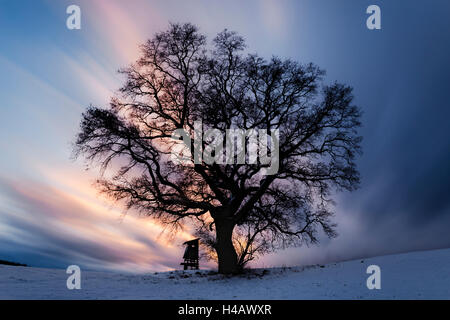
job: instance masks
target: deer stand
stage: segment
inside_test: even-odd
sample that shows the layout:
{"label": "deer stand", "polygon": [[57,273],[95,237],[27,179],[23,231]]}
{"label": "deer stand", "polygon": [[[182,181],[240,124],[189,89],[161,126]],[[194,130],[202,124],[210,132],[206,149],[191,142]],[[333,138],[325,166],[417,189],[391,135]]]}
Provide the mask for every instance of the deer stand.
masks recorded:
{"label": "deer stand", "polygon": [[191,269],[199,270],[199,238],[182,243],[187,246],[186,247],[185,251],[183,256],[184,262],[179,264],[184,266],[184,270]]}

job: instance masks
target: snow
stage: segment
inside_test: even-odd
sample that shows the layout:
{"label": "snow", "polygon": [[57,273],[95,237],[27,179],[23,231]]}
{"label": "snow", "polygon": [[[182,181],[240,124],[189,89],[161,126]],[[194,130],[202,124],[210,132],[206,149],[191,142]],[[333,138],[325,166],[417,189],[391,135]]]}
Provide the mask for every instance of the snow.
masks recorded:
{"label": "snow", "polygon": [[[231,299],[406,299],[450,299],[450,249],[443,249],[377,257],[366,259],[335,263],[322,266],[258,269],[245,275],[234,277],[226,277],[207,270],[195,271],[179,271],[145,274],[127,274],[87,271],[81,271],[81,290],[69,290],[66,286],[67,275],[65,270],[27,267],[0,266],[0,299]],[[366,285],[366,281],[369,276],[366,272],[368,265],[378,265],[381,269],[381,290],[369,290]]]}

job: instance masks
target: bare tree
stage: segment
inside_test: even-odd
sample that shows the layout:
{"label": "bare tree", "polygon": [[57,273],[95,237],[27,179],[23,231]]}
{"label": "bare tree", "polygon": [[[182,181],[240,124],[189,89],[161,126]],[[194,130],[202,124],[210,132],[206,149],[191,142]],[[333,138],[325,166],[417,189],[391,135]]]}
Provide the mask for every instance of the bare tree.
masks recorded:
{"label": "bare tree", "polygon": [[[254,54],[244,54],[245,46],[243,38],[233,32],[225,30],[217,35],[209,48],[204,37],[193,24],[171,24],[168,30],[157,34],[142,46],[142,56],[138,61],[121,71],[127,79],[118,96],[113,97],[108,108],[89,107],[83,115],[80,132],[77,137],[75,151],[77,155],[82,154],[93,164],[99,163],[104,171],[98,184],[101,191],[135,209],[163,223],[176,226],[187,221],[194,226],[203,243],[213,249],[218,261],[219,273],[238,273],[244,265],[259,255],[281,247],[317,242],[320,230],[330,237],[336,236],[332,220],[332,193],[336,190],[353,190],[358,186],[360,178],[353,158],[360,152],[360,138],[356,130],[360,125],[360,109],[353,104],[352,88],[338,83],[322,85],[324,71],[312,64],[303,65],[289,59],[283,60],[276,57],[266,60]],[[172,138],[173,131],[183,128],[193,139],[195,132],[195,121],[202,121],[203,128],[213,128],[224,134],[230,128],[238,128],[248,132],[253,129],[279,130],[278,155],[279,168],[276,173],[269,175],[262,173],[268,166],[260,161],[251,164],[194,162],[195,152],[190,152],[191,163],[177,163],[170,160],[171,153],[179,142]],[[191,150],[205,151],[208,142],[203,141],[200,146],[191,145]]]}

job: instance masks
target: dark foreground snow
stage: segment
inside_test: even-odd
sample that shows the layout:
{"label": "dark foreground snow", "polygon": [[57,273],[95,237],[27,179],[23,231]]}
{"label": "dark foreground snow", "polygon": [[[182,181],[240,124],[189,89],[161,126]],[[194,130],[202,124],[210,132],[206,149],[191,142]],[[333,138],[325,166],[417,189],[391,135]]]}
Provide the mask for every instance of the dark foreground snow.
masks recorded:
{"label": "dark foreground snow", "polygon": [[[227,278],[209,271],[180,271],[134,275],[101,272],[81,271],[81,290],[68,290],[66,285],[67,275],[65,270],[24,267],[0,266],[0,299],[450,299],[450,249],[444,249],[385,256],[338,263],[321,266],[263,269],[254,270],[248,274],[237,277]],[[378,265],[381,269],[381,290],[369,290],[366,285],[367,277],[366,270],[369,265]]]}

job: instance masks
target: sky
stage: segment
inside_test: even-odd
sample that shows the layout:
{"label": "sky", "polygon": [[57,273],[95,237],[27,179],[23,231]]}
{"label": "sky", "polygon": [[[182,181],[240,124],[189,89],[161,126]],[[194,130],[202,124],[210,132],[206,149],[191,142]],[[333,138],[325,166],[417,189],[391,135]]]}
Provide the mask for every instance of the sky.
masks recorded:
{"label": "sky", "polygon": [[[355,102],[364,112],[361,131],[364,154],[357,160],[363,183],[358,191],[335,194],[339,238],[323,240],[320,245],[283,250],[258,260],[254,266],[294,265],[326,262],[407,251],[450,247],[450,120],[450,2],[446,0],[421,1],[411,0],[384,1],[378,0],[285,0],[215,1],[186,1],[104,0],[76,1],[0,0],[0,259],[20,262],[35,266],[64,268],[71,264],[93,269],[132,271],[165,270],[178,268],[183,249],[181,243],[191,237],[187,229],[173,236],[156,222],[138,216],[103,198],[91,184],[99,174],[94,170],[86,171],[84,163],[71,157],[72,147],[83,111],[90,105],[105,106],[125,79],[116,72],[139,57],[138,46],[155,33],[166,29],[169,22],[192,22],[210,39],[225,28],[237,31],[246,39],[249,50],[267,58],[273,55],[316,64],[327,71],[326,82],[342,81],[354,87]],[[81,8],[81,30],[68,30],[66,8],[73,3]],[[373,3],[381,8],[381,30],[368,30],[366,8]]]}

